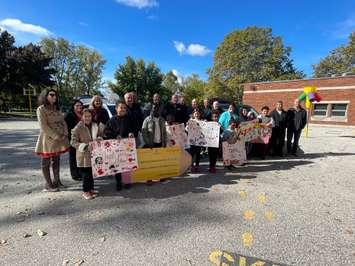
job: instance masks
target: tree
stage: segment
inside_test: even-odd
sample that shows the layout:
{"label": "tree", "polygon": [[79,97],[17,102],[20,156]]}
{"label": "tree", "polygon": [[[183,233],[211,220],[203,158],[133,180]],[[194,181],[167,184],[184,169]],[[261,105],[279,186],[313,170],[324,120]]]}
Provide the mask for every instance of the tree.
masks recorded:
{"label": "tree", "polygon": [[15,49],[14,45],[15,41],[14,37],[6,31],[1,32],[1,28],[0,31],[0,91],[2,92],[7,88],[9,84],[9,79],[12,77],[11,72],[15,69],[11,67],[11,57],[12,53]]}
{"label": "tree", "polygon": [[171,71],[168,71],[164,76],[163,82],[163,86],[173,94],[181,91],[182,87],[181,84],[179,84],[177,76]]}
{"label": "tree", "polygon": [[85,94],[89,95],[98,94],[99,90],[102,86],[102,70],[106,61],[103,58],[97,51],[90,49],[82,45],[75,45],[62,38],[46,38],[41,41],[41,46],[44,53],[52,58],[51,65],[56,71],[54,78],[58,92],[67,104],[71,101],[73,97]]}
{"label": "tree", "polygon": [[[242,91],[241,84],[247,82],[254,82],[303,78],[304,74],[300,71],[297,71],[293,65],[293,61],[290,58],[291,48],[284,46],[281,37],[272,35],[272,30],[268,28],[249,27],[243,30],[236,30],[226,36],[215,52],[213,67],[208,71],[209,75],[209,79],[212,84],[219,84],[227,87],[229,92],[233,92],[227,98],[240,99]],[[210,85],[210,90],[215,87]]]}
{"label": "tree", "polygon": [[159,93],[165,96],[166,90],[162,85],[163,75],[158,67],[152,62],[146,64],[143,59],[134,60],[134,59],[128,56],[124,64],[119,64],[116,70],[115,75],[115,82],[110,82],[108,86],[114,92],[121,96],[123,96],[125,93],[133,91],[137,94],[138,101],[144,103],[151,101],[154,93]]}
{"label": "tree", "polygon": [[192,74],[192,75],[188,77],[184,80],[183,85],[182,93],[184,97],[186,103],[190,104],[192,100],[192,99],[196,99],[201,104],[205,96],[206,84],[203,80],[201,80],[197,74]]}
{"label": "tree", "polygon": [[349,42],[347,45],[343,45],[331,51],[329,55],[322,59],[321,59],[319,63],[312,66],[314,71],[313,76],[316,77],[321,77],[335,75],[340,75],[344,73],[355,73],[355,32],[352,32],[349,36]]}

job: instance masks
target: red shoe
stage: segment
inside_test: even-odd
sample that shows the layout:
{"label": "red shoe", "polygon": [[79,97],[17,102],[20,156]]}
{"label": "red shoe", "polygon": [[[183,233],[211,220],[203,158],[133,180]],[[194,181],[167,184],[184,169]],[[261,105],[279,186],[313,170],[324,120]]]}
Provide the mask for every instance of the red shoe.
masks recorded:
{"label": "red shoe", "polygon": [[215,167],[211,167],[209,170],[210,173],[216,173],[216,168]]}

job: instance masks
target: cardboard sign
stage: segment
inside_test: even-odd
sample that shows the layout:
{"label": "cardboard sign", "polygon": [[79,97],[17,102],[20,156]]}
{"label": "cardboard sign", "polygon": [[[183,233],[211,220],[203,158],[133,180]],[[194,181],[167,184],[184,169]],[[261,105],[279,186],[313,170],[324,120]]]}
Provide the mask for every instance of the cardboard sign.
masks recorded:
{"label": "cardboard sign", "polygon": [[190,167],[192,159],[190,154],[180,147],[177,146],[173,147],[162,148],[144,149],[138,149],[137,152],[138,156],[139,168],[132,173],[132,183],[145,182],[149,180],[158,180],[164,178],[172,177],[176,177],[182,175]]}
{"label": "cardboard sign", "polygon": [[219,146],[220,130],[220,125],[216,122],[208,122],[200,120],[190,119],[187,124],[188,138],[188,143],[191,145],[207,147],[213,147],[218,148]]}
{"label": "cardboard sign", "polygon": [[286,266],[286,264],[272,262],[267,260],[250,257],[242,255],[235,253],[228,252],[226,251],[216,250],[212,252],[211,252],[209,256],[209,261],[213,264],[211,265],[216,265],[221,266],[219,265],[240,266]]}
{"label": "cardboard sign", "polygon": [[247,159],[246,155],[245,142],[241,141],[237,141],[236,143],[232,144],[231,144],[226,141],[224,141],[223,143],[222,141],[223,157],[223,161],[224,165],[228,166],[232,164],[241,165],[245,163],[246,163]]}
{"label": "cardboard sign", "polygon": [[270,140],[272,133],[272,129],[267,127],[262,127],[262,125],[259,129],[259,136],[255,139],[250,142],[255,143],[259,143],[268,144]]}
{"label": "cardboard sign", "polygon": [[243,141],[245,142],[249,142],[253,140],[258,138],[260,134],[259,129],[260,128],[259,123],[251,122],[243,122],[242,121],[236,130],[238,138]]}
{"label": "cardboard sign", "polygon": [[184,124],[180,124],[176,125],[166,126],[167,136],[167,146],[170,147],[175,146],[179,146],[185,149],[188,149],[189,147],[187,137],[187,135],[185,131],[185,127]]}
{"label": "cardboard sign", "polygon": [[93,177],[97,177],[113,175],[124,172],[130,171],[137,168],[138,164],[137,156],[135,138],[125,138],[127,139],[115,140],[111,140],[95,141],[90,143],[91,151],[91,160],[93,175]]}

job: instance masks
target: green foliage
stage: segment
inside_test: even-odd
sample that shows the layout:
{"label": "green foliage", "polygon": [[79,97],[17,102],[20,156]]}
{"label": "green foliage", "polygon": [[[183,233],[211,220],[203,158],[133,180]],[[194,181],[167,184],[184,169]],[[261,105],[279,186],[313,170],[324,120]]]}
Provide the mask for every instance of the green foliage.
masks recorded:
{"label": "green foliage", "polygon": [[108,85],[111,90],[121,96],[128,92],[135,92],[137,96],[139,102],[145,103],[151,101],[154,94],[155,93],[159,92],[164,99],[169,95],[169,91],[162,85],[163,75],[160,70],[153,61],[146,64],[143,59],[134,60],[134,59],[130,57],[126,57],[125,63],[118,66],[115,75],[115,83],[112,82]]}
{"label": "green foliage", "polygon": [[344,73],[351,73],[355,74],[355,31],[349,35],[349,44],[341,46],[331,51],[329,55],[322,59],[318,62],[320,63],[313,65],[314,74],[313,72],[314,77],[321,77],[335,75],[340,75]]}
{"label": "green foliage", "polygon": [[54,80],[58,91],[62,99],[67,105],[74,97],[85,94],[88,95],[100,94],[99,90],[102,86],[102,70],[106,61],[103,58],[98,52],[82,45],[75,45],[62,38],[46,38],[41,41],[41,47],[45,54],[52,58],[50,65],[55,69]]}
{"label": "green foliage", "polygon": [[197,74],[192,74],[192,75],[186,78],[183,83],[182,90],[182,95],[184,96],[185,102],[189,105],[190,105],[193,98],[197,99],[197,101],[201,106],[205,96],[206,88],[206,83],[202,80],[201,80]]}
{"label": "green foliage", "polygon": [[291,47],[284,47],[281,37],[273,36],[270,28],[249,27],[243,30],[236,30],[226,36],[215,52],[213,67],[208,71],[209,75],[209,79],[208,94],[213,95],[224,95],[234,99],[241,99],[242,90],[240,84],[247,82],[253,82],[303,78],[304,74],[294,68],[293,63],[290,57]]}
{"label": "green foliage", "polygon": [[5,31],[0,33],[0,87],[1,97],[13,107],[26,107],[28,98],[23,95],[23,89],[36,88],[38,92],[45,87],[53,85],[52,76],[55,72],[53,68],[50,67],[50,62],[51,58],[45,55],[37,45],[29,44],[24,46],[16,47],[14,46],[15,38]]}

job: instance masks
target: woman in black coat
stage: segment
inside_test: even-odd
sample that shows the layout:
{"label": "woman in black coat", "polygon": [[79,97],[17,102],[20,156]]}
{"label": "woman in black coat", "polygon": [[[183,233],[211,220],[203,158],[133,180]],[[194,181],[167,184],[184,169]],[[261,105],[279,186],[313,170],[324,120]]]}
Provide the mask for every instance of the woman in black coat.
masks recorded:
{"label": "woman in black coat", "polygon": [[[79,100],[74,100],[74,101],[70,110],[67,114],[66,113],[65,119],[68,129],[68,133],[69,143],[71,139],[71,131],[77,124],[81,119],[82,112],[83,108],[83,103]],[[76,157],[76,150],[75,148],[71,146],[69,152],[70,174],[71,172],[72,179],[77,180],[81,180],[78,170],[77,166]]]}

